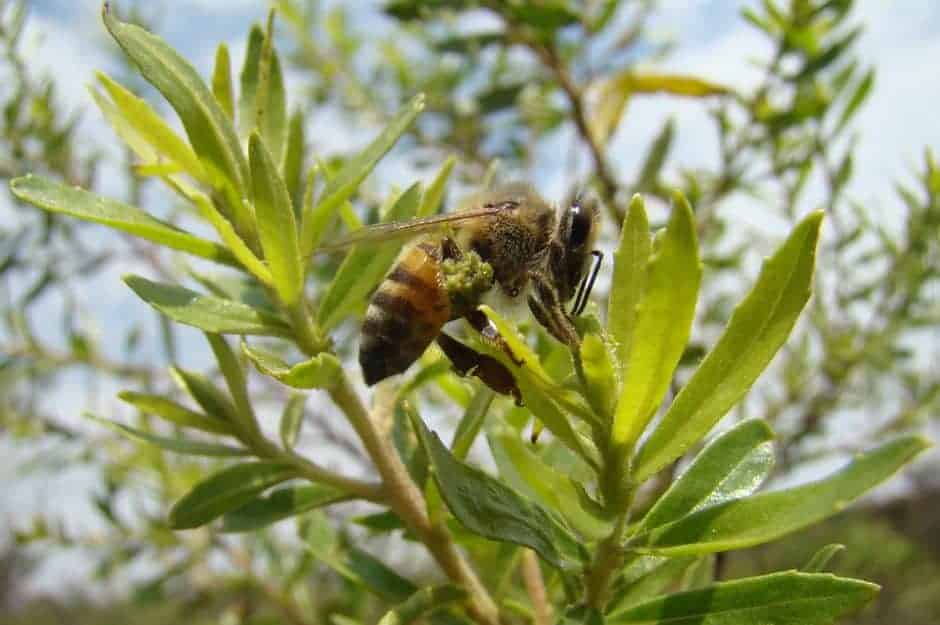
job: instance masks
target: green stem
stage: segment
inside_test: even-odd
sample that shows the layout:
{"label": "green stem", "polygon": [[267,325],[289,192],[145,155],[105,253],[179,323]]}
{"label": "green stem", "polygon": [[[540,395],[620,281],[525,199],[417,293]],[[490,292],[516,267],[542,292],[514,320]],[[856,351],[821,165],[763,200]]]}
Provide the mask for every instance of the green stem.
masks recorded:
{"label": "green stem", "polygon": [[[446,527],[431,520],[427,513],[427,507],[422,493],[412,479],[394,447],[389,433],[381,431],[379,425],[391,422],[381,414],[370,415],[344,372],[335,385],[328,389],[331,399],[343,412],[357,434],[381,477],[383,501],[398,515],[428,549],[450,579],[463,586],[469,592],[467,610],[477,621],[486,625],[499,625],[499,615],[497,606],[482,583],[458,549]],[[298,345],[308,356],[322,351],[324,342],[304,307],[290,311]],[[379,411],[391,412],[394,403],[389,397],[389,401],[379,402]]]}

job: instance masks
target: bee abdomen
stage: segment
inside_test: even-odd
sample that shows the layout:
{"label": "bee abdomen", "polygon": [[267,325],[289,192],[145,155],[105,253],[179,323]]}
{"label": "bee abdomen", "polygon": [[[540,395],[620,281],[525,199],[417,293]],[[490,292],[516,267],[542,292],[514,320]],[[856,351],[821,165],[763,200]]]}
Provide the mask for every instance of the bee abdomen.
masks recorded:
{"label": "bee abdomen", "polygon": [[450,319],[450,302],[441,283],[440,268],[440,245],[424,242],[407,251],[372,296],[362,328],[359,358],[366,383],[371,385],[392,375],[403,372],[420,356],[439,333],[442,326]]}

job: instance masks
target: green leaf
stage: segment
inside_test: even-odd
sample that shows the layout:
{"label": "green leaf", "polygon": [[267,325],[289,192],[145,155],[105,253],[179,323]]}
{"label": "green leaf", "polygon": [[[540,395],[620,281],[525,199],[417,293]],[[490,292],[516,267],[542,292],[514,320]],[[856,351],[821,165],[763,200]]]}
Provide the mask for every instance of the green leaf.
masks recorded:
{"label": "green leaf", "polygon": [[291,331],[284,322],[269,313],[229,300],[198,293],[177,285],[154,282],[139,276],[127,275],[123,279],[137,295],[160,312],[176,322],[196,327],[207,332],[222,334],[289,336]]}
{"label": "green leaf", "polygon": [[671,74],[645,73],[640,74],[631,72],[624,77],[632,93],[667,93],[671,95],[693,97],[704,97],[727,94],[731,92],[728,87],[689,75]]}
{"label": "green leaf", "polygon": [[707,433],[748,390],[785,341],[810,295],[816,247],[823,212],[814,212],[800,223],[774,255],[764,263],[755,285],[743,301],[736,308],[722,336],[675,399],[658,425],[639,452],[634,462],[635,481],[642,482],[680,456]]}
{"label": "green leaf", "polygon": [[385,614],[380,620],[378,625],[407,625],[417,621],[427,614],[433,611],[465,599],[467,595],[466,590],[450,585],[428,586],[419,590],[406,600]]}
{"label": "green leaf", "polygon": [[278,171],[277,166],[257,133],[252,133],[249,144],[249,151],[254,203],[258,233],[266,261],[270,269],[278,296],[286,306],[294,306],[302,294],[305,275],[299,248],[297,226],[289,192]]}
{"label": "green leaf", "polygon": [[267,147],[279,163],[283,160],[288,130],[288,119],[285,89],[280,61],[276,51],[273,46],[273,21],[274,11],[269,13],[268,28],[262,53],[259,82],[264,98],[256,101],[258,121],[258,127]]}
{"label": "green leaf", "polygon": [[620,383],[617,377],[612,356],[606,342],[597,334],[590,333],[584,336],[580,348],[580,358],[586,386],[585,393],[594,411],[606,422],[611,422],[615,411]]}
{"label": "green leaf", "polygon": [[837,122],[835,132],[837,132],[844,128],[853,117],[868,97],[874,85],[875,74],[874,69],[870,69],[858,84],[850,97]]}
{"label": "green leaf", "polygon": [[169,524],[172,529],[191,529],[204,525],[225,513],[239,508],[249,503],[261,492],[277,484],[297,476],[294,468],[286,464],[270,462],[245,462],[224,469],[199,482],[193,489],[174,504],[169,514]]}
{"label": "green leaf", "polygon": [[416,213],[416,217],[426,217],[438,213],[440,210],[447,183],[456,162],[455,156],[450,156],[445,161],[435,178],[427,188],[422,196],[421,203]]}
{"label": "green leaf", "polygon": [[576,432],[566,411],[589,423],[597,423],[597,416],[576,392],[557,386],[542,366],[537,355],[532,351],[513,326],[491,308],[485,305],[479,308],[496,327],[516,359],[523,362],[521,366],[510,360],[502,350],[480,343],[482,349],[497,359],[512,372],[529,411],[564,444],[594,466],[597,466],[596,451]]}
{"label": "green leaf", "polygon": [[208,415],[217,417],[233,424],[239,422],[238,416],[235,407],[226,395],[204,376],[178,367],[173,366],[169,368],[171,376],[179,388],[190,396]]}
{"label": "green leaf", "polygon": [[342,366],[339,360],[331,354],[323,352],[305,361],[292,366],[283,361],[279,356],[261,348],[251,347],[246,343],[242,343],[242,349],[244,353],[260,372],[276,379],[285,384],[294,388],[308,389],[319,388],[328,388],[336,382],[342,371]]}
{"label": "green leaf", "polygon": [[304,119],[301,111],[297,111],[291,116],[288,129],[287,142],[285,149],[282,167],[284,181],[290,194],[295,215],[295,220],[298,224],[302,218],[303,204],[303,164],[306,147],[305,140]]}
{"label": "green leaf", "polygon": [[654,140],[649,149],[643,164],[637,177],[636,188],[640,190],[655,190],[660,179],[660,174],[673,142],[675,131],[674,119],[670,118],[664,124],[660,132]]}
{"label": "green leaf", "polygon": [[216,52],[214,68],[211,83],[213,95],[221,108],[230,120],[234,120],[234,90],[232,85],[230,56],[228,48],[225,43],[220,43],[217,48]]}
{"label": "green leaf", "polygon": [[650,230],[642,196],[634,195],[629,206],[628,213],[621,230],[621,238],[617,250],[614,254],[614,266],[612,284],[607,312],[608,329],[615,342],[620,363],[627,362],[631,349],[636,323],[636,314],[639,303],[646,287],[649,256],[651,247]]}
{"label": "green leaf", "polygon": [[246,139],[257,126],[257,105],[256,101],[260,77],[261,59],[265,36],[261,27],[256,24],[250,29],[240,77],[240,86],[238,108],[238,124],[239,134]]}
{"label": "green leaf", "polygon": [[108,109],[106,103],[97,101],[122,139],[133,148],[138,145],[139,141],[150,147],[155,156],[148,156],[146,151],[139,148],[134,151],[147,163],[167,159],[197,180],[205,180],[205,173],[198,157],[192,149],[153,109],[147,102],[101,72],[96,72],[96,78],[111,99],[114,109]]}
{"label": "green leaf", "polygon": [[313,555],[352,583],[365,588],[387,601],[396,602],[404,601],[418,590],[417,586],[369,554],[355,547],[347,547],[343,545],[328,521],[322,514],[315,512],[307,516],[305,525],[301,529],[305,544]]}
{"label": "green leaf", "polygon": [[628,359],[622,363],[624,380],[613,424],[612,437],[615,444],[626,450],[634,444],[657,411],[672,380],[672,376],[689,339],[701,277],[695,221],[691,207],[682,195],[677,192],[674,197],[672,214],[663,235],[658,239],[648,263],[646,286],[637,305],[634,333],[643,340],[631,343]]}
{"label": "green leaf", "polygon": [[635,533],[642,533],[648,530],[677,520],[698,509],[750,495],[765,481],[774,465],[773,432],[767,423],[761,420],[745,421],[718,437],[701,452],[680,478],[676,480],[647,513],[637,528]]}
{"label": "green leaf", "polygon": [[244,233],[252,233],[250,215],[238,198],[246,196],[249,177],[248,167],[232,124],[195,69],[163,40],[137,26],[118,21],[105,4],[103,20],[110,33],[148,81],[165,97],[178,114],[192,145],[217,188],[233,190],[236,201],[232,202],[237,231]]}
{"label": "green leaf", "polygon": [[215,457],[234,457],[250,455],[250,451],[245,449],[226,445],[176,437],[166,437],[154,434],[113,421],[85,413],[85,416],[105,426],[134,440],[152,445],[165,450],[182,454]]}
{"label": "green leaf", "polygon": [[825,546],[818,550],[801,570],[808,573],[820,573],[824,571],[831,560],[834,556],[845,549],[845,545],[833,543]]}
{"label": "green leaf", "polygon": [[212,433],[223,434],[231,433],[231,426],[221,418],[203,414],[190,410],[179,404],[161,396],[131,391],[121,391],[117,396],[123,401],[133,406],[142,412],[156,416],[181,427],[188,427]]}
{"label": "green leaf", "polygon": [[286,404],[280,419],[279,428],[280,439],[284,448],[289,451],[295,446],[298,439],[303,421],[306,395],[299,393],[295,393],[291,395]]}
{"label": "green leaf", "polygon": [[495,397],[495,392],[482,384],[472,398],[456,428],[450,448],[452,455],[459,460],[465,460],[473,443],[476,439],[485,421],[487,413]]}
{"label": "green leaf", "polygon": [[633,538],[634,548],[641,552],[675,556],[709,553],[743,548],[764,543],[817,522],[842,510],[854,499],[889,477],[930,444],[923,438],[910,436],[897,439],[859,456],[843,469],[824,479],[787,490],[767,492],[701,509],[672,523],[661,526]]}
{"label": "green leaf", "polygon": [[627,625],[633,623],[648,625],[760,625],[772,624],[828,625],[873,599],[878,591],[878,586],[866,582],[827,575],[792,572],[782,572],[768,575],[715,584],[706,588],[663,596],[609,615],[606,620],[607,625]]}
{"label": "green leaf", "polygon": [[13,179],[10,185],[11,192],[18,198],[50,212],[63,214],[108,226],[167,247],[230,266],[238,267],[238,263],[229,251],[217,243],[194,236],[170,224],[154,218],[138,208],[99,196],[88,191],[31,175]]}
{"label": "green leaf", "polygon": [[220,370],[225,380],[236,409],[236,416],[244,431],[251,432],[257,430],[257,424],[248,391],[243,366],[225,339],[220,335],[212,333],[205,334],[212,351],[219,365]]}
{"label": "green leaf", "polygon": [[282,520],[309,512],[309,511],[343,501],[351,500],[353,496],[341,490],[324,485],[314,484],[314,485],[279,488],[267,494],[253,499],[244,505],[224,514],[221,531],[226,532],[241,532],[256,531]]}
{"label": "green leaf", "polygon": [[[598,540],[610,534],[610,525],[593,517],[582,508],[580,496],[570,477],[559,472],[534,453],[519,437],[519,433],[510,428],[500,427],[493,430],[488,437],[491,449],[500,471],[500,477],[511,486],[521,482],[524,487],[518,489],[524,494],[532,494],[534,499],[559,514],[582,535],[590,539]],[[501,462],[503,457],[512,467],[507,467],[505,462]],[[505,475],[510,471],[512,476]]]}
{"label": "green leaf", "polygon": [[613,592],[607,608],[608,612],[616,612],[642,602],[663,592],[674,585],[676,581],[697,558],[692,557],[676,558],[664,558],[649,556],[641,556],[624,569],[622,576]]}
{"label": "green leaf", "polygon": [[[340,266],[334,278],[321,299],[317,318],[320,326],[326,332],[339,324],[349,313],[364,308],[368,300],[368,295],[388,271],[401,251],[401,242],[390,241],[378,244],[374,243],[357,245],[352,248]],[[421,197],[421,188],[419,183],[415,183],[402,193],[385,216],[384,221],[392,222],[414,217]]]}
{"label": "green leaf", "polygon": [[308,221],[311,232],[319,232],[321,236],[330,220],[343,203],[357,190],[360,184],[374,168],[382,157],[391,149],[400,137],[409,127],[425,105],[425,98],[422,93],[412,99],[390,122],[382,133],[360,153],[346,162],[340,172],[331,178],[318,203],[305,215],[304,222],[305,227],[302,245],[306,256],[315,248],[320,240],[308,240]]}
{"label": "green leaf", "polygon": [[451,512],[470,531],[486,538],[530,547],[556,568],[563,569],[576,566],[582,559],[582,548],[575,538],[541,506],[524,498],[499,481],[477,469],[455,459],[435,434],[429,431],[420,418],[413,418],[413,424],[431,461],[434,477],[443,498]]}

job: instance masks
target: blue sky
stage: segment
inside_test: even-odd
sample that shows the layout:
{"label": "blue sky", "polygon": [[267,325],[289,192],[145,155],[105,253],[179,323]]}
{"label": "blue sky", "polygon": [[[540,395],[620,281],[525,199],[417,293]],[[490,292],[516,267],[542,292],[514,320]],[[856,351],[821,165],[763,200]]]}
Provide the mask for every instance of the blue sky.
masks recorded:
{"label": "blue sky", "polygon": [[[940,3],[930,0],[860,0],[855,18],[867,25],[858,47],[865,61],[878,69],[876,90],[855,124],[861,135],[852,194],[890,222],[895,216],[892,188],[895,179],[908,179],[913,168],[919,167],[924,146],[932,146],[940,152],[940,119],[936,113],[940,95]],[[33,16],[27,36],[39,68],[54,74],[67,107],[86,110],[82,132],[96,142],[112,136],[91,105],[86,89],[96,69],[108,69],[110,41],[99,21],[99,0],[32,0]],[[707,0],[665,0],[655,28],[662,38],[681,37],[682,44],[665,64],[669,69],[698,74],[745,88],[756,80],[758,73],[749,59],[764,52],[759,38],[738,16],[739,8],[755,2]],[[146,3],[161,34],[206,73],[216,44],[222,40],[230,42],[237,65],[248,25],[265,17],[265,2],[249,0],[180,0]],[[634,146],[645,146],[667,116],[675,117],[679,130],[674,162],[686,166],[704,163],[714,154],[712,127],[699,105],[665,98],[650,98],[633,103],[613,142],[613,161],[625,171],[633,171],[643,153]],[[15,507],[21,516],[40,509],[58,511],[82,508],[87,493],[75,485],[90,484],[89,475],[68,472],[55,481],[30,484],[0,494],[0,522]],[[89,315],[110,332],[127,324],[127,317],[142,313],[142,306],[118,281],[119,274],[135,269],[127,264],[104,274],[88,287],[96,295],[87,302]],[[82,378],[69,378],[49,408],[65,422],[78,421],[76,402],[85,396]],[[565,177],[546,175],[561,164],[548,153],[537,161],[532,176],[545,178],[549,197],[562,193]],[[361,28],[380,28],[385,21],[374,13],[377,2],[362,2],[362,13],[350,13]],[[341,139],[348,128],[325,123],[319,129]],[[112,405],[108,388],[102,388],[99,407]],[[745,218],[755,229],[764,226],[744,209]],[[10,465],[0,462],[0,483],[6,480]],[[56,302],[49,302],[45,313],[55,319]],[[0,218],[10,213],[0,198]],[[183,336],[201,343],[202,338],[194,332]],[[8,447],[0,440],[0,453]]]}

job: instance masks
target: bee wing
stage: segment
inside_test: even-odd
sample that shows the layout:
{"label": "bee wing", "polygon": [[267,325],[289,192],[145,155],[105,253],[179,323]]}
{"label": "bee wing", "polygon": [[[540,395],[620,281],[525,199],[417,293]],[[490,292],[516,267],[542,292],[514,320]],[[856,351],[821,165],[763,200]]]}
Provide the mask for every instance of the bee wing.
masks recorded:
{"label": "bee wing", "polygon": [[438,230],[449,224],[456,224],[470,220],[494,215],[506,209],[505,205],[496,205],[469,209],[458,212],[394,222],[376,224],[363,227],[350,233],[341,239],[332,243],[318,247],[314,253],[328,253],[344,249],[353,245],[368,242],[381,242],[403,238],[409,238],[422,233]]}

